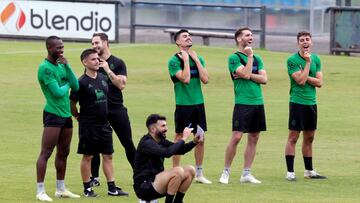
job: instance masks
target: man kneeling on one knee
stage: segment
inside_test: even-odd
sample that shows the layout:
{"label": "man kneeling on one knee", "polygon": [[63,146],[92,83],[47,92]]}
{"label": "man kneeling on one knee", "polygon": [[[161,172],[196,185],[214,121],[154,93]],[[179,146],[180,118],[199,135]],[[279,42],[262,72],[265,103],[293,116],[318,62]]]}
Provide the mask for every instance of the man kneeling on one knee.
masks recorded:
{"label": "man kneeling on one knee", "polygon": [[182,202],[183,199],[186,192],[189,188],[195,175],[195,169],[192,165],[174,167],[170,169],[164,170],[164,158],[169,158],[174,155],[182,155],[192,150],[198,143],[203,142],[199,135],[196,135],[191,142],[185,143],[185,142],[192,132],[193,128],[186,127],[183,132],[182,140],[174,143],[166,139],[166,133],[168,129],[165,117],[157,114],[150,114],[145,122],[148,129],[148,133],[142,137],[138,145],[135,159],[134,170],[134,189],[136,194],[140,199],[148,201],[166,196],[165,203]]}

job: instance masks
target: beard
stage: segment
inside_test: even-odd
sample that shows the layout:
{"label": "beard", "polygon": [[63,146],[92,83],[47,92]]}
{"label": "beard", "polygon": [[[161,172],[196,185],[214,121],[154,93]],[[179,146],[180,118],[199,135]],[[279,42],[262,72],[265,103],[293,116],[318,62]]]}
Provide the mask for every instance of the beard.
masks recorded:
{"label": "beard", "polygon": [[104,54],[104,50],[102,49],[95,49],[100,57],[102,55]]}
{"label": "beard", "polygon": [[165,139],[166,137],[166,131],[161,132],[163,131],[157,131],[156,134],[156,136],[160,138],[161,139]]}

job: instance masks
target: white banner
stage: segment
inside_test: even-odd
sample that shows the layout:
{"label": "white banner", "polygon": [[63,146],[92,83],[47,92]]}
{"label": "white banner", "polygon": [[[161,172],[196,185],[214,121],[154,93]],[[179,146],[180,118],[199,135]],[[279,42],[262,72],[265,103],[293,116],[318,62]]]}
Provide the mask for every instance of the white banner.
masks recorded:
{"label": "white banner", "polygon": [[109,36],[109,40],[115,40],[115,31],[116,27],[115,22],[115,4],[85,3],[72,2],[28,1],[16,1],[0,0],[0,35],[38,36],[43,37],[54,35],[65,38],[90,39],[94,32],[105,32]]}

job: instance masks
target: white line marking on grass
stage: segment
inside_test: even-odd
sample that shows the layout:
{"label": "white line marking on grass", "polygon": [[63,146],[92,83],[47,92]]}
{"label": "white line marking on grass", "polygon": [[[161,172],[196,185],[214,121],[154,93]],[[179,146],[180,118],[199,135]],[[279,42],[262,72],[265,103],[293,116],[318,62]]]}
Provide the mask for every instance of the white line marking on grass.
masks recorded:
{"label": "white line marking on grass", "polygon": [[[128,44],[126,45],[111,45],[110,49],[119,49],[136,47],[140,47],[159,46],[163,46],[168,44]],[[44,50],[22,50],[14,51],[0,52],[0,55],[6,55],[23,54],[33,54],[42,53],[46,53],[46,52],[45,48]],[[65,53],[68,52],[78,52],[84,50],[84,48],[75,48],[69,49],[65,48]],[[223,49],[228,50],[226,49],[231,49],[233,48],[227,47],[221,47],[213,46],[215,47],[207,46],[203,46],[200,48],[217,49]]]}
{"label": "white line marking on grass", "polygon": [[[42,53],[46,52],[45,48],[44,50],[24,50],[14,51],[0,52],[0,55],[5,55],[22,54],[27,54]],[[129,48],[133,47],[150,46],[146,44],[147,45],[140,44],[136,44],[134,45],[119,45],[109,47],[112,49],[116,49]],[[69,49],[71,48],[65,48],[65,53],[68,52],[74,52],[82,51],[86,48],[75,48]],[[90,46],[89,48],[91,48]]]}

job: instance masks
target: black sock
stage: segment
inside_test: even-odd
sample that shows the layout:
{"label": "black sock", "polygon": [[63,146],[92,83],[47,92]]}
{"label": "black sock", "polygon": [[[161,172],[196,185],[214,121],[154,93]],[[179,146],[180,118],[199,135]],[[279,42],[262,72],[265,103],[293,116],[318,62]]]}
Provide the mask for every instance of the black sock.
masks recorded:
{"label": "black sock", "polygon": [[91,173],[92,177],[99,177],[99,173],[100,161],[100,156],[99,154],[95,154],[92,159],[91,162]]}
{"label": "black sock", "polygon": [[173,203],[173,200],[175,195],[171,195],[167,194],[166,196],[165,203]]}
{"label": "black sock", "polygon": [[84,190],[85,190],[91,187],[90,184],[90,182],[83,182]]}
{"label": "black sock", "polygon": [[285,157],[286,159],[287,171],[290,172],[294,172],[294,157],[296,156],[290,155],[286,155]]}
{"label": "black sock", "polygon": [[308,170],[313,170],[312,161],[312,157],[303,157],[304,161],[305,169]]}
{"label": "black sock", "polygon": [[175,197],[174,202],[175,203],[182,203],[183,199],[185,195],[185,193],[179,192],[178,191]]}
{"label": "black sock", "polygon": [[110,191],[112,191],[116,189],[116,186],[114,181],[109,181],[111,182],[107,182],[109,192]]}

